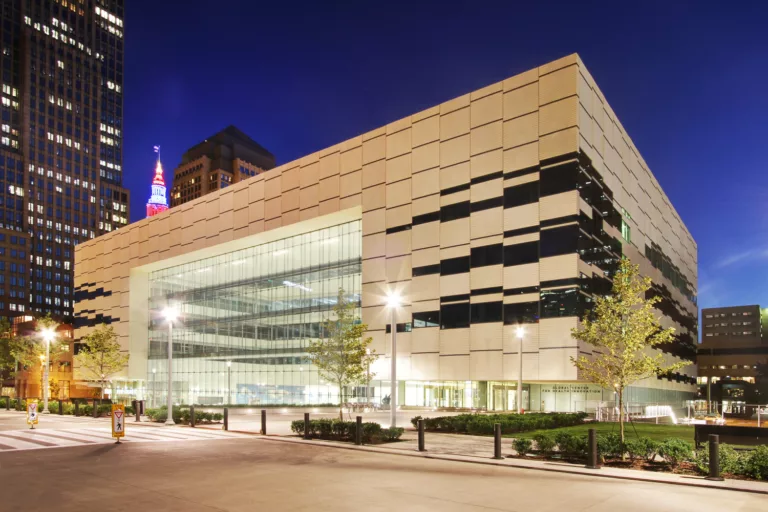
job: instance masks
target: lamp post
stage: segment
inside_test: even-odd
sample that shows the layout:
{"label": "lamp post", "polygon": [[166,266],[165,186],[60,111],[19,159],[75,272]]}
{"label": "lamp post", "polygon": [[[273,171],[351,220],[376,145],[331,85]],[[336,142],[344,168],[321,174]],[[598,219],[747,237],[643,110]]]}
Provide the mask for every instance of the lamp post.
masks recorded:
{"label": "lamp post", "polygon": [[173,322],[178,317],[178,312],[172,307],[168,307],[163,310],[163,315],[168,323],[168,365],[167,369],[168,375],[167,417],[165,425],[171,426],[175,424],[172,413],[173,413],[172,380],[172,360],[173,344],[172,340]]}
{"label": "lamp post", "polygon": [[228,375],[228,385],[227,390],[228,394],[227,401],[228,399],[228,404],[232,405],[231,396],[231,369],[232,363],[231,361],[227,361]]}
{"label": "lamp post", "polygon": [[49,376],[50,354],[50,345],[52,341],[54,341],[56,334],[52,328],[46,326],[41,332],[43,338],[46,343],[46,352],[44,370],[43,397],[44,402],[42,414],[50,414],[48,405],[49,399]]}
{"label": "lamp post", "polygon": [[[366,372],[366,391],[365,395],[366,399],[366,407],[371,407],[370,394],[370,362],[368,362]],[[370,356],[370,348],[366,348],[366,356]]]}
{"label": "lamp post", "polygon": [[517,386],[517,405],[518,405],[517,409],[519,414],[523,414],[523,383],[522,379],[523,365],[523,342],[524,332],[525,332],[523,327],[518,327],[516,331],[517,336],[519,339],[519,366]]}
{"label": "lamp post", "polygon": [[397,375],[396,371],[397,357],[396,334],[397,325],[396,324],[396,311],[400,304],[400,297],[395,294],[390,294],[388,298],[387,304],[391,312],[391,330],[392,338],[391,361],[391,374],[390,379],[391,383],[390,402],[390,428],[396,427],[397,399]]}
{"label": "lamp post", "polygon": [[156,393],[155,380],[156,368],[152,368],[152,401],[151,403],[153,408],[156,407]]}

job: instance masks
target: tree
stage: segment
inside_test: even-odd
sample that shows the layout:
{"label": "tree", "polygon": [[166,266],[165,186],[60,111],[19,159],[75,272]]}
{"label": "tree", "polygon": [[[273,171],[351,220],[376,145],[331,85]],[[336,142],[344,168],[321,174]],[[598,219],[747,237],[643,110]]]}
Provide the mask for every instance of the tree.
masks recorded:
{"label": "tree", "polygon": [[612,294],[605,297],[597,297],[592,312],[585,315],[580,328],[572,329],[572,337],[593,346],[594,352],[592,357],[570,358],[582,377],[607,389],[614,389],[618,395],[620,431],[621,442],[624,443],[624,392],[626,387],[637,381],[657,375],[673,372],[692,363],[685,361],[665,365],[665,356],[660,351],[652,355],[652,348],[675,341],[674,328],[662,329],[654,311],[654,305],[660,301],[659,297],[646,298],[646,293],[651,287],[651,278],[639,276],[639,267],[632,264],[627,258],[622,258],[618,271],[613,280]]}
{"label": "tree", "polygon": [[359,318],[355,315],[356,304],[348,300],[343,289],[339,289],[337,301],[333,309],[336,319],[330,318],[325,321],[323,325],[326,338],[311,341],[307,350],[311,361],[317,368],[321,377],[336,384],[339,391],[339,416],[343,421],[344,387],[365,380],[367,371],[375,358],[375,350],[367,351],[373,338],[362,338],[368,326],[360,322]]}
{"label": "tree", "polygon": [[101,398],[104,399],[104,388],[109,378],[120,372],[126,365],[129,359],[129,354],[123,353],[113,327],[102,324],[82,339],[82,344],[79,352],[75,357],[78,365],[82,371],[85,379],[99,382],[101,389]]}

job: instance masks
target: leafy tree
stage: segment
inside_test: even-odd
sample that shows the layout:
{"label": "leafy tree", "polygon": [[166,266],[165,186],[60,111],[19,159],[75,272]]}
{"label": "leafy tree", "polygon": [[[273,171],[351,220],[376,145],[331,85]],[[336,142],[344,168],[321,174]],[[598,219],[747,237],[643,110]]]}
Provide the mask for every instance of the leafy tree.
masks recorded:
{"label": "leafy tree", "polygon": [[646,298],[646,292],[651,288],[651,278],[639,276],[639,267],[633,264],[624,257],[613,280],[612,294],[605,297],[597,297],[592,312],[584,317],[581,328],[572,329],[572,337],[595,347],[593,357],[570,358],[582,377],[607,389],[615,389],[619,400],[620,441],[624,444],[624,392],[626,387],[637,381],[657,375],[676,371],[692,363],[686,361],[665,365],[664,353],[654,353],[649,349],[675,341],[674,328],[662,329],[654,311],[654,305],[660,301],[660,297]]}
{"label": "leafy tree", "polygon": [[343,289],[339,289],[336,305],[333,309],[336,318],[329,318],[324,323],[324,331],[328,337],[310,341],[307,351],[311,361],[317,368],[321,377],[338,385],[340,402],[339,407],[340,419],[343,420],[344,388],[349,385],[366,380],[366,373],[370,365],[375,359],[375,350],[367,351],[373,338],[362,338],[368,326],[362,323],[356,315],[356,304],[347,300]]}
{"label": "leafy tree", "polygon": [[129,359],[129,354],[123,353],[113,327],[102,324],[82,339],[82,343],[79,353],[74,357],[85,379],[99,382],[101,389],[101,398],[104,399],[104,388],[108,380],[114,375],[120,372],[126,365]]}

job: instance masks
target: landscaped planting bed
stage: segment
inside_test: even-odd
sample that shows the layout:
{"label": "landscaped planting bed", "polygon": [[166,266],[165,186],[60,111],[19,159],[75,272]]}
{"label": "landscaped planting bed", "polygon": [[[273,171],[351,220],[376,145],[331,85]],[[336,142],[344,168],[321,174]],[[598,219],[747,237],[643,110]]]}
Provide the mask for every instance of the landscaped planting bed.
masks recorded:
{"label": "landscaped planting bed", "polygon": [[463,414],[452,416],[425,418],[418,416],[411,419],[411,423],[416,427],[419,419],[424,419],[425,430],[437,432],[479,435],[493,435],[496,422],[501,424],[502,434],[511,434],[536,430],[557,428],[583,424],[587,415],[583,413],[566,414],[562,413],[536,413],[520,414],[508,413],[506,414]]}

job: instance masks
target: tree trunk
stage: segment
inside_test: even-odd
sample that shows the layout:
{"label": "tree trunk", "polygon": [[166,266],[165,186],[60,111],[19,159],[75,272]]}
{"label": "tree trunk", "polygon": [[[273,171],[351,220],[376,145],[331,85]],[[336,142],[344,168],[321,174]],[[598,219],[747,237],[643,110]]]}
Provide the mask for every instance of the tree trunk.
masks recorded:
{"label": "tree trunk", "polygon": [[[625,439],[624,424],[624,419],[623,396],[623,388],[619,388],[618,392],[619,402],[619,412],[620,434],[620,442],[623,447]],[[621,459],[623,460],[625,459],[625,455],[622,450]]]}
{"label": "tree trunk", "polygon": [[105,399],[104,398],[104,391],[105,381],[102,381],[101,384],[101,400]]}

